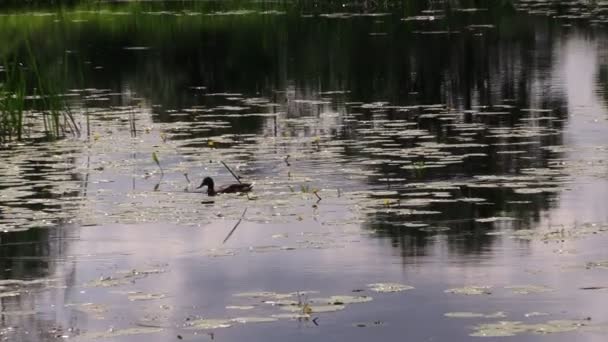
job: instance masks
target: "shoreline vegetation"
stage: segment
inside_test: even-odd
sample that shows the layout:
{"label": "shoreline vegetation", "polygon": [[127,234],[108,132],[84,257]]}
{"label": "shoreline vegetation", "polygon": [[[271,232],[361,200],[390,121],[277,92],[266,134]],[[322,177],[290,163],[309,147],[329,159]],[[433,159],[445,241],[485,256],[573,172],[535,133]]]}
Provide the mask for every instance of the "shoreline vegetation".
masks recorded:
{"label": "shoreline vegetation", "polygon": [[29,138],[39,137],[40,133],[47,140],[51,140],[68,135],[80,136],[80,130],[69,105],[65,98],[65,88],[64,83],[59,76],[49,70],[41,71],[39,62],[26,40],[25,44],[27,52],[20,57],[14,56],[8,57],[4,56],[5,60],[0,65],[0,144],[5,144],[14,141],[19,141]]}
{"label": "shoreline vegetation", "polygon": [[[435,2],[431,5],[425,2],[414,2],[407,0],[358,0],[342,1],[332,0],[316,1],[298,0],[294,1],[280,0],[276,1],[226,0],[204,1],[188,0],[165,2],[167,1],[125,1],[91,0],[31,0],[27,1],[17,0],[7,0],[0,3],[0,9],[20,10],[27,9],[79,9],[110,8],[133,9],[160,9],[171,10],[188,9],[199,10],[242,9],[263,8],[304,9],[311,11],[317,10],[322,11],[336,10],[349,11],[368,11],[394,9],[412,10],[439,9],[466,7],[482,7],[486,8],[511,7],[519,1],[507,0],[490,0],[480,3],[474,0],[457,1],[447,0]],[[558,5],[563,2],[551,1]]]}

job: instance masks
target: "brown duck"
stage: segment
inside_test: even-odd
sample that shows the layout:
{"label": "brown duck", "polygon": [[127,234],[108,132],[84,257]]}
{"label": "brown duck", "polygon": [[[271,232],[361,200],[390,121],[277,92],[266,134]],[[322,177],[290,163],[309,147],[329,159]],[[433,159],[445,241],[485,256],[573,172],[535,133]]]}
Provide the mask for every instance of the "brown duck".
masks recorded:
{"label": "brown duck", "polygon": [[222,187],[215,191],[214,182],[211,177],[205,177],[201,184],[197,189],[207,186],[207,192],[208,196],[214,196],[218,194],[231,193],[243,193],[248,192],[252,190],[253,184],[247,183],[230,184]]}

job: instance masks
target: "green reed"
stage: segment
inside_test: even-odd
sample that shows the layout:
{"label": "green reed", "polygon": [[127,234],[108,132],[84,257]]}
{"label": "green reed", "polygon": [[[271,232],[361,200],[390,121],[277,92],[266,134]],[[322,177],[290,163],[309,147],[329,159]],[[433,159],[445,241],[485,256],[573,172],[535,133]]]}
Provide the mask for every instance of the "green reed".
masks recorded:
{"label": "green reed", "polygon": [[4,63],[3,72],[5,76],[4,80],[0,85],[0,143],[14,139],[21,140],[23,133],[24,112],[26,96],[26,83],[25,74],[22,70],[23,66],[16,62]]}
{"label": "green reed", "polygon": [[66,134],[79,135],[80,131],[68,104],[63,95],[64,90],[56,78],[49,75],[43,75],[40,70],[36,58],[27,45],[27,62],[21,62],[15,57],[10,60],[5,60],[0,79],[0,143],[5,143],[16,140],[23,140],[30,131],[25,129],[38,125],[42,125],[42,131],[47,139],[54,139],[65,136]]}

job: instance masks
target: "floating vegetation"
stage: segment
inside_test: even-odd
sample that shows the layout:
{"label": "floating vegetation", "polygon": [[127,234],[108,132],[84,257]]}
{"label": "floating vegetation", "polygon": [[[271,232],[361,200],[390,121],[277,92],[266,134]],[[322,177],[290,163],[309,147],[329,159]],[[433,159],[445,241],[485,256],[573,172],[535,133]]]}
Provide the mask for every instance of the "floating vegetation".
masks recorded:
{"label": "floating vegetation", "polygon": [[233,296],[238,297],[261,298],[267,299],[269,300],[271,299],[278,300],[291,298],[295,296],[295,293],[282,293],[284,294],[273,292],[261,291],[259,292],[245,292],[241,293],[233,294]]}
{"label": "floating vegetation", "polygon": [[309,303],[322,303],[334,305],[340,305],[358,303],[363,303],[368,302],[373,300],[373,298],[368,296],[332,296],[328,298],[313,298],[309,299]]}
{"label": "floating vegetation", "polygon": [[551,292],[555,290],[545,286],[531,285],[514,285],[512,286],[505,286],[505,289],[510,289],[513,293],[518,294],[529,294],[538,293]]}
{"label": "floating vegetation", "polygon": [[210,330],[213,329],[227,328],[231,327],[234,321],[227,319],[200,319],[189,322],[187,326],[190,329]]}
{"label": "floating vegetation", "polygon": [[497,312],[489,314],[478,313],[470,312],[449,312],[444,314],[444,316],[451,318],[505,318],[506,314],[503,312]]}
{"label": "floating vegetation", "polygon": [[100,277],[99,279],[89,282],[84,285],[86,287],[111,287],[120,286],[124,285],[131,284],[140,279],[142,279],[150,275],[163,273],[166,271],[163,269],[146,269],[140,270],[134,269],[132,270],[115,272],[117,273],[115,275],[111,276]]}
{"label": "floating vegetation", "polygon": [[540,312],[530,312],[523,315],[526,317],[532,317],[545,316],[549,315],[548,313]]}
{"label": "floating vegetation", "polygon": [[488,218],[483,218],[475,219],[476,222],[485,223],[493,222],[508,221],[513,221],[517,219],[510,217],[490,217]]}
{"label": "floating vegetation", "polygon": [[588,269],[595,268],[608,269],[608,260],[599,261],[589,262],[586,264],[586,268]]}
{"label": "floating vegetation", "polygon": [[238,317],[231,320],[238,323],[240,323],[244,324],[249,323],[264,323],[273,322],[278,320],[278,318],[274,317]]}
{"label": "floating vegetation", "polygon": [[488,295],[492,294],[491,290],[492,286],[464,286],[466,287],[448,289],[443,292],[447,293],[463,295]]}
{"label": "floating vegetation", "polygon": [[470,334],[470,336],[481,337],[491,337],[514,336],[524,334],[551,334],[569,332],[580,330],[589,327],[590,322],[587,320],[553,320],[545,323],[531,324],[526,324],[516,321],[502,321],[495,323],[481,324],[475,327],[474,332]]}
{"label": "floating vegetation", "polygon": [[448,227],[424,227],[417,229],[424,232],[443,232],[448,231],[451,229]]}
{"label": "floating vegetation", "polygon": [[128,336],[144,334],[150,334],[162,332],[163,330],[162,328],[148,327],[133,327],[135,328],[114,329],[110,329],[104,332],[90,332],[78,335],[77,335],[79,339],[109,339],[116,338],[124,336]]}
{"label": "floating vegetation", "polygon": [[229,305],[231,306],[226,306],[226,309],[235,310],[251,310],[255,308],[255,306],[249,305]]}
{"label": "floating vegetation", "polygon": [[104,315],[108,310],[108,306],[101,304],[89,303],[79,304],[78,309],[84,312],[85,312],[91,316],[96,319],[104,319]]}
{"label": "floating vegetation", "polygon": [[151,300],[162,299],[166,297],[166,295],[164,294],[157,294],[149,293],[151,294],[141,293],[133,293],[128,295],[128,299],[131,301],[140,301]]}
{"label": "floating vegetation", "polygon": [[35,315],[39,314],[39,312],[32,310],[14,310],[10,311],[4,311],[0,312],[0,315],[5,316],[26,316]]}
{"label": "floating vegetation", "polygon": [[47,286],[54,283],[56,281],[53,279],[49,279],[41,278],[43,279],[30,280],[6,279],[0,280],[0,298],[18,297],[38,287],[42,287]]}
{"label": "floating vegetation", "polygon": [[372,291],[385,293],[396,292],[400,292],[414,289],[414,287],[412,286],[396,283],[375,283],[367,285]]}
{"label": "floating vegetation", "polygon": [[281,313],[279,314],[272,314],[271,317],[279,319],[302,320],[306,320],[311,318],[310,314],[298,313]]}
{"label": "floating vegetation", "polygon": [[323,305],[314,305],[304,304],[297,306],[281,306],[279,309],[292,312],[300,312],[304,314],[323,313],[339,311],[344,310],[347,306],[339,304]]}

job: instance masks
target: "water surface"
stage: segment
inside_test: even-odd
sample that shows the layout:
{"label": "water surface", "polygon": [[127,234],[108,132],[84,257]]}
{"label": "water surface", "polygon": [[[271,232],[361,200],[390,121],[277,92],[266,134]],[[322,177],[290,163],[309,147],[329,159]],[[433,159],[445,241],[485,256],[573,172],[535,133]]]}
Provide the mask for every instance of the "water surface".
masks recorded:
{"label": "water surface", "polygon": [[[540,16],[524,1],[515,8],[461,9],[389,8],[382,11],[348,6],[344,11],[292,6],[257,5],[238,11],[211,5],[188,8],[127,7],[11,14],[0,25],[1,34],[21,37],[3,53],[25,56],[29,44],[45,75],[55,75],[64,85],[82,134],[48,142],[34,119],[26,141],[1,147],[0,205],[2,280],[2,336],[8,340],[41,341],[58,339],[130,341],[205,340],[396,340],[400,339],[472,341],[482,335],[514,334],[516,340],[604,341],[608,278],[605,246],[608,221],[606,210],[607,38],[601,12],[574,19],[549,6]],[[221,162],[255,185],[252,194],[208,197],[195,188],[204,176],[212,176],[219,185],[236,182]],[[376,283],[395,283],[385,291],[373,291]],[[156,153],[163,172],[152,159]],[[479,326],[502,321],[501,326]]]}

